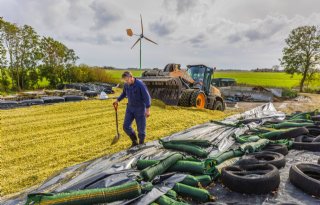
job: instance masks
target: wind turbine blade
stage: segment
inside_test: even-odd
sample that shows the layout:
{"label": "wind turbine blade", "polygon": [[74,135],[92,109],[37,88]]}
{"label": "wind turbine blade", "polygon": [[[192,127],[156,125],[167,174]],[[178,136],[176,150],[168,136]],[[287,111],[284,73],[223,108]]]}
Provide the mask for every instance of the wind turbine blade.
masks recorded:
{"label": "wind turbine blade", "polygon": [[142,36],[144,32],[143,31],[143,26],[142,17],[140,13],[141,23]]}
{"label": "wind turbine blade", "polygon": [[138,39],[131,48],[132,50],[133,48],[141,39],[142,38],[138,38]]}
{"label": "wind turbine blade", "polygon": [[148,38],[144,36],[145,39],[157,45],[159,45],[157,43]]}

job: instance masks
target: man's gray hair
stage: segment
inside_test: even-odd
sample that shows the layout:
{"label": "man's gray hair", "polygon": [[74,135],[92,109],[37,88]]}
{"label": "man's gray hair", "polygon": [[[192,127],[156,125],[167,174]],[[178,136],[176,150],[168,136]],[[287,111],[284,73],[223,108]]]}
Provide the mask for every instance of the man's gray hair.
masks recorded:
{"label": "man's gray hair", "polygon": [[133,77],[132,73],[130,71],[126,71],[122,74],[122,78],[131,77]]}

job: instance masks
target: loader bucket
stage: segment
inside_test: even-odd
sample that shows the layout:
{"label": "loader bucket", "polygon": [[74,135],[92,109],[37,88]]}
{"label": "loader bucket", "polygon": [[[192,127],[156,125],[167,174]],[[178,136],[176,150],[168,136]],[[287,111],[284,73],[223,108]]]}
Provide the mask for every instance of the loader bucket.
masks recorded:
{"label": "loader bucket", "polygon": [[151,98],[158,99],[164,102],[165,104],[170,105],[178,105],[179,99],[181,95],[183,88],[182,82],[180,78],[171,77],[167,76],[146,76],[144,77],[138,78],[143,81],[147,87],[150,94]]}

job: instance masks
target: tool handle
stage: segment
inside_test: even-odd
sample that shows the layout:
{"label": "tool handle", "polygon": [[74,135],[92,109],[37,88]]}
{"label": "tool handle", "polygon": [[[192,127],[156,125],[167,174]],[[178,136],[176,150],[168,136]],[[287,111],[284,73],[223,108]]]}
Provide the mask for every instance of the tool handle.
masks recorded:
{"label": "tool handle", "polygon": [[116,111],[117,111],[118,107],[118,103],[113,103],[113,106]]}
{"label": "tool handle", "polygon": [[115,109],[116,121],[116,125],[117,135],[119,135],[118,120],[118,111],[117,113],[118,109],[118,103],[113,103],[114,109]]}
{"label": "tool handle", "polygon": [[119,135],[119,131],[118,120],[118,113],[116,109],[116,130],[118,135]]}

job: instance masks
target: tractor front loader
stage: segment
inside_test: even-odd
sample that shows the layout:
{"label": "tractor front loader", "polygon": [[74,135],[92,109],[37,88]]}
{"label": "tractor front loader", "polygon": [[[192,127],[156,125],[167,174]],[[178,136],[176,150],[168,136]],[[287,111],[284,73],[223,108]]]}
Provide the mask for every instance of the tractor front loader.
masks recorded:
{"label": "tractor front loader", "polygon": [[202,65],[188,65],[186,70],[181,69],[180,64],[169,64],[165,66],[164,70],[156,69],[143,72],[141,79],[146,85],[152,98],[160,99],[160,100],[169,105],[176,105],[188,107],[193,106],[199,108],[203,108],[223,111],[225,108],[225,104],[223,99],[219,90],[211,84],[212,76],[215,69]]}

